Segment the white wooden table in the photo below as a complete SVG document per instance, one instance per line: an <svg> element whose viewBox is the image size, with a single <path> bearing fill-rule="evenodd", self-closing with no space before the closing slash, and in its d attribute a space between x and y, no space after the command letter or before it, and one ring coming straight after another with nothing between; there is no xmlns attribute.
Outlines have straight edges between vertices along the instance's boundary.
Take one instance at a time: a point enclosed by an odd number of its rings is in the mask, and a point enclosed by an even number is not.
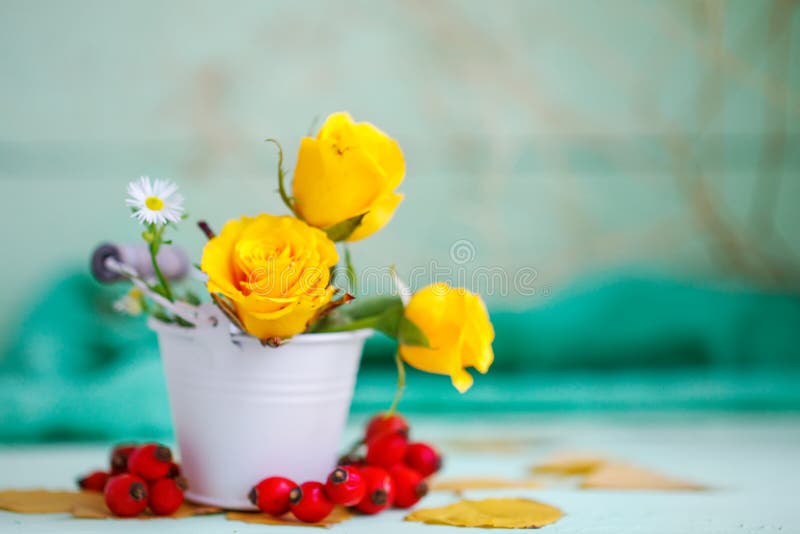
<svg viewBox="0 0 800 534"><path fill-rule="evenodd" d="M546 533L630 533L663 534L800 533L800 492L797 480L800 473L800 414L639 414L564 415L518 414L500 417L462 415L445 421L411 417L415 437L439 443L447 454L443 477L489 476L517 478L525 475L527 467L558 451L581 450L610 455L716 488L705 492L588 491L561 484L540 489L466 492L467 498L493 495L526 496L558 506L567 514L560 522L544 528ZM0 488L72 488L75 476L105 462L108 444L69 444L38 446L0 446ZM227 521L221 516L151 521L76 520L65 515L21 515L0 511L0 533L18 532L101 533L113 532L218 533L251 533L269 529L297 533L296 527L271 527ZM333 531L365 534L403 532L456 532L452 528L403 522L403 511L393 511L374 517L360 517L333 527ZM432 493L422 505L441 505L455 499L448 493ZM487 448L500 437L515 445L507 450L477 450L482 443ZM347 430L354 437L360 419Z"/></svg>

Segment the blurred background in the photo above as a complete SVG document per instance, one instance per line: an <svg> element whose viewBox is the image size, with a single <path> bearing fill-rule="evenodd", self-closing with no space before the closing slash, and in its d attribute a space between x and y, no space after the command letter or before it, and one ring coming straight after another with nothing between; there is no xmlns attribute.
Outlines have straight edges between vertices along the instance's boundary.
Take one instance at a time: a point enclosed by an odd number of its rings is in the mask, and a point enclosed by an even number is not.
<svg viewBox="0 0 800 534"><path fill-rule="evenodd" d="M357 120L373 122L398 140L407 157L406 199L388 228L352 248L358 269L394 265L417 286L430 280L435 264L486 296L497 329L495 367L463 397L451 390L448 378L410 373L404 411L478 411L799 410L800 400L800 6L796 1L534 1L341 2L0 0L0 224L3 228L0 285L0 441L170 435L167 400L154 337L141 320L114 315L110 305L122 289L97 285L88 275L88 254L101 241L134 241L140 230L124 208L125 184L143 174L177 181L193 220L203 217L216 228L240 214L285 213L276 193L276 153L265 137L281 139L291 169L299 140L332 111L349 110ZM388 406L395 378L389 340L370 341L352 409L363 412ZM174 237L199 260L204 236L187 222ZM476 273L505 273L508 286Z"/></svg>

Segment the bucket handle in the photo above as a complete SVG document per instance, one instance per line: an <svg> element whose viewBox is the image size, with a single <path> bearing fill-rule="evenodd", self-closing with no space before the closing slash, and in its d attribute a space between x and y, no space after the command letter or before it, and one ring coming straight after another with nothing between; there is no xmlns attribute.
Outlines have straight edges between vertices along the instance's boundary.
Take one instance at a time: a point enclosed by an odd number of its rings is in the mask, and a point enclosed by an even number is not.
<svg viewBox="0 0 800 534"><path fill-rule="evenodd" d="M136 270L112 257L107 257L104 262L105 268L126 278L136 287L161 306L176 316L198 327L217 327L221 321L220 315L210 312L207 307L194 306L181 301L175 302L170 301L157 292L153 291L150 287L138 274Z"/></svg>

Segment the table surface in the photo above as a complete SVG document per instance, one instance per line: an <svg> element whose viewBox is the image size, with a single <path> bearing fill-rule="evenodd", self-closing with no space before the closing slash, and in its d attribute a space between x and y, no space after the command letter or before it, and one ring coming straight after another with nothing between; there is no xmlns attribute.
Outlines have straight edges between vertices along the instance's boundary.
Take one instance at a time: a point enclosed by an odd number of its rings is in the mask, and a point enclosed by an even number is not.
<svg viewBox="0 0 800 534"><path fill-rule="evenodd" d="M464 492L469 499L490 496L525 496L558 506L566 513L564 518L544 531L551 533L744 533L800 533L800 511L796 478L800 471L800 414L646 414L564 415L520 414L492 417L452 416L449 420L412 418L413 436L440 444L447 457L442 477L484 476L522 478L529 467L560 451L594 452L649 467L666 474L695 481L714 488L708 492L684 492L581 490L565 482L537 489ZM0 446L0 488L72 488L75 476L105 462L109 444L63 444L36 446ZM116 520L78 520L62 514L24 515L0 511L0 532L135 532L156 530L167 533L248 533L271 529L289 532L298 527L276 527L227 521L221 516L144 521ZM449 527L403 522L404 511L392 511L373 517L359 517L333 527L334 531L352 533L455 532ZM436 492L428 496L421 506L439 505L454 501L454 495ZM355 437L360 420L348 427L348 438Z"/></svg>

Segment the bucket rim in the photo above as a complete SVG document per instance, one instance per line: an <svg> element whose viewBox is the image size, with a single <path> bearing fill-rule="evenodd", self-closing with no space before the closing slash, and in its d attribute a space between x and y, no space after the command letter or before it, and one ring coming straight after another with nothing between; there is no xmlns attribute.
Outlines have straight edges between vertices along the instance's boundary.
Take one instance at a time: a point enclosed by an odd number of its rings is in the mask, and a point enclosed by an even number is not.
<svg viewBox="0 0 800 534"><path fill-rule="evenodd" d="M296 335L287 340L287 342L296 345L302 344L303 345L336 342L351 341L366 339L376 332L372 329L367 328L358 330L339 332L305 333ZM193 332L193 328L184 327L173 324L165 323L150 316L147 321L147 326L152 330L159 334L163 333L175 335L186 338L194 338ZM260 341L256 338L250 335L243 333L235 333L230 337L234 340L241 343L256 343L260 345Z"/></svg>

